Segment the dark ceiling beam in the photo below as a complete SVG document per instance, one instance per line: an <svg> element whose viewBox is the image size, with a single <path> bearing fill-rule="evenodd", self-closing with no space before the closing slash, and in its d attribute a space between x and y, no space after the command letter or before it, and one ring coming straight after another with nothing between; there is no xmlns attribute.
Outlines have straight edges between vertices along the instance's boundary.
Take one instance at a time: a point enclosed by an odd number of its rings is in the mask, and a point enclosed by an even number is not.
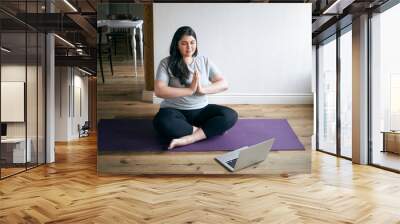
<svg viewBox="0 0 400 224"><path fill-rule="evenodd" d="M332 36L336 34L337 30L340 30L352 24L353 15L349 14L332 24L327 28L323 30L323 31L314 37L313 38L312 43L314 44L318 44Z"/></svg>
<svg viewBox="0 0 400 224"><path fill-rule="evenodd" d="M97 11L95 6L88 0L86 0L87 4L92 8L92 10L96 12Z"/></svg>
<svg viewBox="0 0 400 224"><path fill-rule="evenodd" d="M35 30L35 28L30 25L20 18L12 13L0 7L0 12L7 16L8 18L6 19L10 19L21 25L25 26L30 29ZM3 26L2 29L4 29Z"/></svg>
<svg viewBox="0 0 400 224"><path fill-rule="evenodd" d="M325 9L321 10L322 12L322 14L331 14L333 15L338 14L342 14L345 9L354 2L356 1L354 0L335 0L337 1L332 1L332 3L328 5Z"/></svg>
<svg viewBox="0 0 400 224"><path fill-rule="evenodd" d="M382 2L379 2L379 0L377 0L372 3L373 7L375 7L374 12L379 13L381 13L389 9L398 4L400 4L400 0L390 0Z"/></svg>
<svg viewBox="0 0 400 224"><path fill-rule="evenodd" d="M55 8L56 8L60 11L66 13L71 13L75 12L72 8L67 5L63 0L56 0L51 2L54 4ZM72 5L77 9L77 8L73 3L71 0L67 1Z"/></svg>
<svg viewBox="0 0 400 224"><path fill-rule="evenodd" d="M55 65L58 66L72 66L87 67L94 71L96 70L97 62L96 57L84 56L55 56Z"/></svg>
<svg viewBox="0 0 400 224"><path fill-rule="evenodd" d="M327 22L333 18L335 17L333 16L320 16L315 18L317 18L317 20L316 21L312 23L312 31L313 33L321 29Z"/></svg>
<svg viewBox="0 0 400 224"><path fill-rule="evenodd" d="M80 26L87 36L86 41L89 45L90 46L92 47L96 46L96 39L97 31L88 21L88 20L81 15L79 14L68 14L67 16L72 20L78 25Z"/></svg>
<svg viewBox="0 0 400 224"><path fill-rule="evenodd" d="M16 15L20 20L39 30L43 32L54 32L75 31L80 31L82 28L67 16L63 14L59 13L20 13Z"/></svg>

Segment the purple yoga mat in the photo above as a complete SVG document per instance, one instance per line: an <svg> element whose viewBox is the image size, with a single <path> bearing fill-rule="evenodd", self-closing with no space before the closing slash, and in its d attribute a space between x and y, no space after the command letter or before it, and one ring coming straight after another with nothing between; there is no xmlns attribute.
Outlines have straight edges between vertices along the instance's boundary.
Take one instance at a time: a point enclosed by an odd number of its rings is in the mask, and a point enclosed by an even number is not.
<svg viewBox="0 0 400 224"><path fill-rule="evenodd" d="M229 151L237 149L241 147L256 144L271 138L276 138L271 150L279 151L300 150L304 150L304 146L300 142L290 126L286 119L239 119L236 124L223 135L208 139L186 146L173 149L175 151L195 152L214 151ZM99 122L98 135L98 147L99 153L118 151L157 151L166 150L168 143L163 141L155 132L152 125L152 120L146 119L113 119L111 120L102 120Z"/></svg>

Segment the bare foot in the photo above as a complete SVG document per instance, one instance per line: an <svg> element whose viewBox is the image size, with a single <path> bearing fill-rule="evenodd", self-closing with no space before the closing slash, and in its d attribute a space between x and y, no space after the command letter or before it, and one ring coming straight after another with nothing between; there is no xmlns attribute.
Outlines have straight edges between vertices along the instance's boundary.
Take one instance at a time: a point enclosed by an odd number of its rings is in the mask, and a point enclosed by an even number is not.
<svg viewBox="0 0 400 224"><path fill-rule="evenodd" d="M197 128L195 132L193 134L181 137L182 138L173 139L170 144L168 148L168 149L172 149L179 146L182 146L194 143L201 140L206 139L206 136L204 132L201 128Z"/></svg>
<svg viewBox="0 0 400 224"><path fill-rule="evenodd" d="M192 142L188 141L188 139L183 137L184 138L181 138L173 139L170 144L168 148L168 149L172 149L176 147L183 146L191 143Z"/></svg>
<svg viewBox="0 0 400 224"><path fill-rule="evenodd" d="M192 134L196 132L199 128L195 126L193 126L193 130Z"/></svg>

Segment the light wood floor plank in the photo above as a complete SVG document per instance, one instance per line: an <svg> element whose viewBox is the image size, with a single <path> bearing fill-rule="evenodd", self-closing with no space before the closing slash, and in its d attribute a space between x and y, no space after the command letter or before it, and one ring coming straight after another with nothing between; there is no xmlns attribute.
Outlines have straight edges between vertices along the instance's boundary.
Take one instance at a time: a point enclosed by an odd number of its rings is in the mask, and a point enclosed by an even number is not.
<svg viewBox="0 0 400 224"><path fill-rule="evenodd" d="M349 161L311 150L311 173L292 175L270 175L266 176L248 175L231 176L219 175L146 175L138 176L118 175L98 176L96 170L97 153L95 135L72 143L56 143L56 163L43 166L0 181L0 223L174 223L312 223L364 223L379 224L400 223L400 175L372 167L353 164ZM309 137L312 130L312 110L308 107L272 106L260 109L251 105L236 108L243 117L264 117L277 118L286 111L285 115L305 146L310 147ZM103 108L102 113L105 117L145 117L155 113L157 108L141 102L133 103L129 100L125 101L124 110L119 110L120 102L102 101ZM120 74L125 77L131 74Z"/></svg>
<svg viewBox="0 0 400 224"><path fill-rule="evenodd" d="M94 136L65 144L57 144L57 163L43 166L4 180L0 181L0 223L150 223L400 223L400 199L400 175L368 166L355 165L348 161L318 152L312 151L312 170L310 174L256 176L252 175L230 176L213 175L209 176L177 175L121 176L97 176L96 171L96 140Z"/></svg>

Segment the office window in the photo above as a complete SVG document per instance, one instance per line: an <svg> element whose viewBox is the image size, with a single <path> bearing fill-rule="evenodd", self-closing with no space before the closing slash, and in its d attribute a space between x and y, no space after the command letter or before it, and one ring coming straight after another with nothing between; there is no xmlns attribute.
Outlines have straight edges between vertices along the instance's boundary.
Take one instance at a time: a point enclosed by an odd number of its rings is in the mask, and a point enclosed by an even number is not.
<svg viewBox="0 0 400 224"><path fill-rule="evenodd" d="M400 34L398 29L400 18L400 5L397 5L380 14L376 14L371 18L372 46L372 50L371 97L371 117L372 151L371 158L373 164L397 170L400 170L400 91L400 65L399 61L400 55Z"/></svg>
<svg viewBox="0 0 400 224"><path fill-rule="evenodd" d="M46 55L45 52L45 35L39 31L34 27L27 24L17 17L24 18L25 12L32 13L39 13L43 11L43 1L27 2L9 2L1 2L0 7L16 10L17 15L14 17L11 15L0 12L0 39L1 55L0 60L1 104L0 108L1 114L2 134L2 138L0 146L0 179L12 175L34 167L45 162L45 70L44 68Z"/></svg>
<svg viewBox="0 0 400 224"><path fill-rule="evenodd" d="M1 75L0 79L1 83L1 104L0 108L1 112L1 123L7 124L7 134L2 137L1 144L1 178L24 171L27 160L30 162L30 141L27 142L26 134L27 134L26 110L26 106L25 102L27 65L26 67L27 54L26 33L22 26L16 26L17 30L12 30L8 31L7 27L2 27L1 32Z"/></svg>
<svg viewBox="0 0 400 224"><path fill-rule="evenodd" d="M332 37L331 40L326 43L321 44L318 49L318 86L319 91L318 94L318 141L318 149L328 152L332 153L336 153L336 41L335 37Z"/></svg>
<svg viewBox="0 0 400 224"><path fill-rule="evenodd" d="M340 149L341 155L350 158L352 157L352 36L351 27L348 28L351 29L344 33L340 37L340 123L341 121L340 129L341 127L340 137L341 145Z"/></svg>

